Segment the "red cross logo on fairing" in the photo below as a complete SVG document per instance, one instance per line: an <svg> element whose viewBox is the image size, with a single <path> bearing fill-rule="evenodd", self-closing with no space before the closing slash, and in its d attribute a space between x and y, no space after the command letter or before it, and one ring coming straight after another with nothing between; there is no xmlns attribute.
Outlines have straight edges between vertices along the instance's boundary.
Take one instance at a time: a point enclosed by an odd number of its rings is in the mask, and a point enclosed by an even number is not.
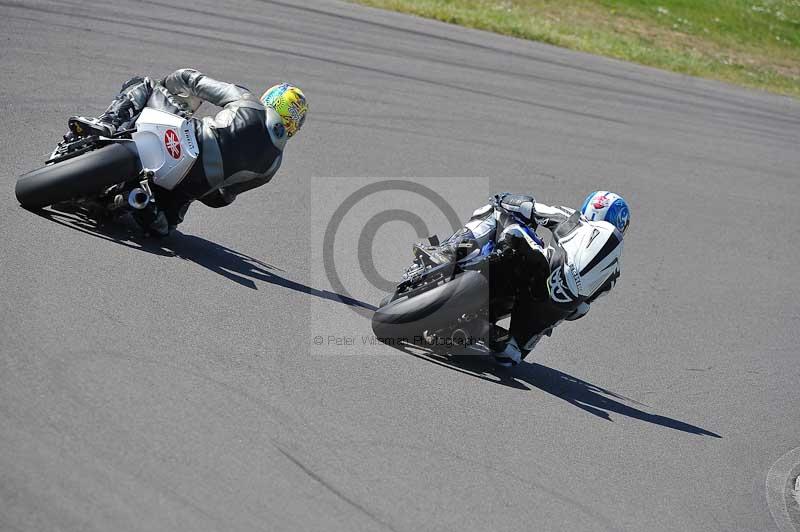
<svg viewBox="0 0 800 532"><path fill-rule="evenodd" d="M177 134L174 130L171 129L166 131L164 138L165 147L170 156L175 159L179 159L181 154L181 147L179 138Z"/></svg>

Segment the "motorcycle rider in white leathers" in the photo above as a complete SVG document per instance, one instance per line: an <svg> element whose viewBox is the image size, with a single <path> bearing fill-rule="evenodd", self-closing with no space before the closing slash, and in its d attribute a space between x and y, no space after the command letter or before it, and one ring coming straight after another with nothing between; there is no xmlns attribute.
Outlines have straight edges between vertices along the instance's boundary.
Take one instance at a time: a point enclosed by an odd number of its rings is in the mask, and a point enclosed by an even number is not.
<svg viewBox="0 0 800 532"><path fill-rule="evenodd" d="M269 182L280 166L286 141L298 131L304 122L308 106L301 90L285 83L271 87L259 99L243 87L212 79L194 69L179 69L161 80L144 77L135 77L127 81L106 111L98 118L72 117L69 121L70 132L65 136L66 140L90 134L109 136L118 130L132 127L143 109L149 107L169 112L188 119L192 122L200 150L200 156L186 177L172 191L153 185L154 205L133 215L139 224L156 235L164 236L182 221L190 203L196 199L213 208L229 206L239 194ZM203 101L223 108L216 116L197 119L191 117Z"/></svg>
<svg viewBox="0 0 800 532"><path fill-rule="evenodd" d="M604 190L589 194L580 211L537 203L532 196L505 193L494 196L493 202L475 211L464 227L438 246L432 247L416 244L415 255L424 254L435 264L476 256L488 243L493 242L496 250L513 249L516 253L508 266L490 272L490 281L493 290L513 290L516 295L509 332L493 324L490 344L496 361L503 366L514 365L562 320L577 320L586 314L594 300L611 290L619 276L623 236L630 219L628 204L618 195ZM534 230L540 226L549 229L554 236L547 247Z"/></svg>

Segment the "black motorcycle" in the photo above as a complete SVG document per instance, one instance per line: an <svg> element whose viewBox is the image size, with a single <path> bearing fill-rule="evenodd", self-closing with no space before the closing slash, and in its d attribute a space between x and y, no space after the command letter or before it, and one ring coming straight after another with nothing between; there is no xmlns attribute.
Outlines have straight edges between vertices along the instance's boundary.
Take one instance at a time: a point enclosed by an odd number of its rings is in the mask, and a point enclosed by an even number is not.
<svg viewBox="0 0 800 532"><path fill-rule="evenodd" d="M422 246L416 246L414 262L405 271L393 294L388 295L380 304L372 319L373 332L382 342L392 345L416 345L458 355L489 355L494 344L500 344L508 338L508 331L497 326L496 322L510 315L519 293L515 275L519 272L518 261L526 254L519 248L528 244L515 238L515 244L503 243L497 246L492 240L479 250L468 243L459 243L453 260L442 264L435 262ZM534 231L513 212L505 211L511 222L517 224L537 241L541 241ZM431 246L439 246L436 236L428 238ZM496 208L503 209L498 202L494 202ZM529 353L523 350L523 357Z"/></svg>

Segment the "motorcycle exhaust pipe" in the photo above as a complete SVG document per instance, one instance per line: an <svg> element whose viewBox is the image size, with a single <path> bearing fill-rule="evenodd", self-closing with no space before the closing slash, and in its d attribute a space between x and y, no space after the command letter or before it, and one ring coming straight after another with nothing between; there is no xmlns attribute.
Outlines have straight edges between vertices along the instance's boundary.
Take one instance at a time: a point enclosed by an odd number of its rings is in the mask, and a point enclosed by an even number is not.
<svg viewBox="0 0 800 532"><path fill-rule="evenodd" d="M140 210L144 209L149 204L150 200L150 196L144 189L137 187L130 191L128 195L128 203L131 207L135 209Z"/></svg>

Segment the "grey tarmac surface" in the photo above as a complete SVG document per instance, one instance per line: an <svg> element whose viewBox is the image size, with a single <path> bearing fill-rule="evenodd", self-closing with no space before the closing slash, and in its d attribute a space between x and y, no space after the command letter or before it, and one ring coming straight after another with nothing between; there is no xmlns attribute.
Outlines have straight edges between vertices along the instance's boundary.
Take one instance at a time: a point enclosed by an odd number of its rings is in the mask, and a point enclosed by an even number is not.
<svg viewBox="0 0 800 532"><path fill-rule="evenodd" d="M430 21L335 2L194 2L184 7L162 1L98 2L0 1L1 212L0 225L0 530L481 530L776 531L764 483L773 462L800 445L799 282L800 102ZM562 326L520 366L507 374L451 365L369 342L370 323L337 297L322 262L323 234L339 204L363 185L405 177L442 195L460 218L466 218L494 190L530 191L545 202L577 205L591 189L622 191L633 207L621 282L585 319ZM273 182L220 211L194 206L179 234L159 244L128 237L125 223L101 231L69 214L38 216L18 207L12 193L15 177L42 164L71 114L100 112L124 80L136 73L159 77L186 65L257 90L284 78L304 87L312 107L305 129L287 148L284 166ZM408 211L443 236L449 221L429 199L405 190L383 191L365 199L340 219L330 262L350 297L375 305L382 295L358 266L370 263L383 278L398 278L416 235ZM376 230L358 252L364 224Z"/></svg>

